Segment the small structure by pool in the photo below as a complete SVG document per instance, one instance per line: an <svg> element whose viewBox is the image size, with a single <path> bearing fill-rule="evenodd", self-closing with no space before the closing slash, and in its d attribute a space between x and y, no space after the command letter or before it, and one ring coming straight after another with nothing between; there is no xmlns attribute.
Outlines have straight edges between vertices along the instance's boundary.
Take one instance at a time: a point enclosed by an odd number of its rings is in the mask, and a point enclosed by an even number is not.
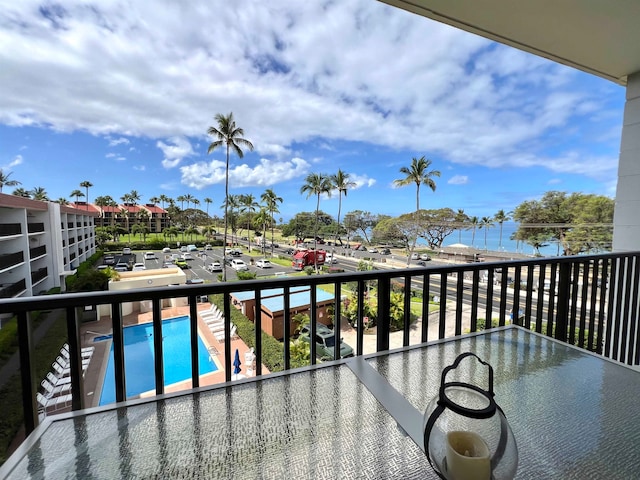
<svg viewBox="0 0 640 480"><path fill-rule="evenodd" d="M284 339L284 290L280 288L261 290L261 325L264 332L279 340ZM310 316L310 286L301 286L291 288L289 297L291 318L300 313ZM251 321L255 323L256 313L256 305L254 291L236 292L231 294L232 303ZM334 304L334 295L316 287L317 305L317 322L330 326L331 322L327 309ZM290 331L293 332L295 325L290 321Z"/></svg>

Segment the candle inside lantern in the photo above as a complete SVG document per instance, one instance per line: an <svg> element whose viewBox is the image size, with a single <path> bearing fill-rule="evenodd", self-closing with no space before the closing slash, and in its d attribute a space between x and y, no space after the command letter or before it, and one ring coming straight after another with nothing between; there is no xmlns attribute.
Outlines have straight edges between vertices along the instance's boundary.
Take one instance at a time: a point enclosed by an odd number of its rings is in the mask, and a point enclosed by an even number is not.
<svg viewBox="0 0 640 480"><path fill-rule="evenodd" d="M481 436L473 432L467 431L452 431L447 433L446 456L446 477L450 480L490 480L491 476L491 465L490 452L488 446Z"/></svg>

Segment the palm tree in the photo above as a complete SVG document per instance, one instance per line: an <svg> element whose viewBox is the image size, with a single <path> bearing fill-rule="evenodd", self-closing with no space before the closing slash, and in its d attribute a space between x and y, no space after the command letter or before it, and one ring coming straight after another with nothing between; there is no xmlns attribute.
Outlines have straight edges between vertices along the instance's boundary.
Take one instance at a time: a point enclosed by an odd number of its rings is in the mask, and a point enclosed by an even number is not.
<svg viewBox="0 0 640 480"><path fill-rule="evenodd" d="M91 182L87 181L84 181L80 183L79 186L85 188L86 190L86 208L88 211L89 199L89 188L94 186L93 185Z"/></svg>
<svg viewBox="0 0 640 480"><path fill-rule="evenodd" d="M499 243L499 248L502 249L502 241L503 227L503 223L508 221L512 219L511 218L508 213L507 213L502 209L501 209L495 214L494 219L497 223L498 222L500 230Z"/></svg>
<svg viewBox="0 0 640 480"><path fill-rule="evenodd" d="M164 209L165 203L169 203L170 199L169 197L163 194L161 194L158 199L158 200L161 204L163 211Z"/></svg>
<svg viewBox="0 0 640 480"><path fill-rule="evenodd" d="M194 208L195 208L200 205L200 200L196 198L194 198L193 197L192 202L194 206Z"/></svg>
<svg viewBox="0 0 640 480"><path fill-rule="evenodd" d="M458 210L455 217L455 221L458 227L459 237L459 242L457 243L461 243L461 233L463 229L464 224L465 224L469 221L469 217L465 214L463 209L458 209Z"/></svg>
<svg viewBox="0 0 640 480"><path fill-rule="evenodd" d="M206 204L206 212L208 218L209 216L209 212L208 214L209 209L209 205L214 202L213 201L211 198L207 197L204 200L204 201Z"/></svg>
<svg viewBox="0 0 640 480"><path fill-rule="evenodd" d="M259 205L255 200L254 194L247 194L245 195L240 195L240 211L244 213L248 213L247 218L247 231L249 246L249 251L253 250L252 249L251 238L251 226L252 214L256 212L259 206Z"/></svg>
<svg viewBox="0 0 640 480"><path fill-rule="evenodd" d="M71 197L75 197L76 198L75 203L77 204L79 200L80 197L84 197L85 196L83 192L81 190L75 189L77 190L73 190L70 194Z"/></svg>
<svg viewBox="0 0 640 480"><path fill-rule="evenodd" d="M229 202L227 201L229 194L228 190L229 186L229 164L230 150L233 150L239 158L243 158L244 154L240 147L243 146L253 151L253 144L248 140L243 138L244 132L242 128L237 127L233 117L232 111L227 116L220 114L216 114L215 119L218 127L212 126L206 132L217 139L210 144L208 148L208 154L211 154L215 149L224 145L226 146L225 196L225 215L224 246L225 250L227 244L228 222L227 211ZM226 281L226 268L223 271L223 281ZM227 259L223 248L223 261Z"/></svg>
<svg viewBox="0 0 640 480"><path fill-rule="evenodd" d="M479 224L479 228L483 228L485 229L484 236L484 249L487 250L487 235L488 229L494 226L494 225L491 218L485 216L480 220Z"/></svg>
<svg viewBox="0 0 640 480"><path fill-rule="evenodd" d="M135 205L141 199L141 195L135 190L132 190L128 195L131 202L132 203Z"/></svg>
<svg viewBox="0 0 640 480"><path fill-rule="evenodd" d="M184 209L185 196L181 195L177 197L176 196L176 201L180 202L181 204L181 210L185 210Z"/></svg>
<svg viewBox="0 0 640 480"><path fill-rule="evenodd" d="M254 219L254 225L259 226L262 233L262 238L265 239L266 237L266 229L268 222L272 219L266 206L261 206L260 210ZM262 242L262 246L261 250L264 255L265 249L264 242Z"/></svg>
<svg viewBox="0 0 640 480"><path fill-rule="evenodd" d="M14 189L14 192L13 190L12 195L25 198L30 198L31 195L30 195L29 191L28 191L21 187Z"/></svg>
<svg viewBox="0 0 640 480"><path fill-rule="evenodd" d="M331 175L330 179L332 183L332 189L338 190L339 196L339 204L337 220L337 225L334 242L333 241L334 249L338 238L340 227L341 203L343 194L346 197L349 189L356 186L356 183L350 180L350 176L348 173L344 173L340 168L337 173L333 175ZM334 250L332 248L332 253Z"/></svg>
<svg viewBox="0 0 640 480"><path fill-rule="evenodd" d="M191 203L193 202L194 198L191 194L188 194L183 197L185 202L187 202L187 209L189 209Z"/></svg>
<svg viewBox="0 0 640 480"><path fill-rule="evenodd" d="M277 196L272 189L267 189L261 196L261 200L265 205L271 216L271 255L273 258L274 252L274 227L275 223L274 214L280 212L276 204L284 202L282 198Z"/></svg>
<svg viewBox="0 0 640 480"><path fill-rule="evenodd" d="M436 184L432 177L440 177L441 173L437 170L428 170L432 163L432 161L422 156L420 159L412 158L412 163L410 167L401 167L400 172L404 174L406 178L394 180L394 185L401 187L415 183L417 188L416 195L416 211L420 211L419 194L421 185L424 184L435 192L436 188Z"/></svg>
<svg viewBox="0 0 640 480"><path fill-rule="evenodd" d="M61 197L54 201L57 203L61 205L68 205L69 203L67 199L63 197Z"/></svg>
<svg viewBox="0 0 640 480"><path fill-rule="evenodd" d="M412 162L410 167L401 167L400 172L404 174L406 178L394 180L394 185L401 187L415 183L417 188L416 191L416 214L420 211L419 197L420 187L423 183L435 192L436 188L436 184L433 177L440 177L441 173L437 170L428 170L432 162L423 156L418 159L412 157ZM417 240L417 236L415 236L407 260L407 266L410 266L410 259L414 251Z"/></svg>
<svg viewBox="0 0 640 480"><path fill-rule="evenodd" d="M314 173L309 173L305 179L305 183L301 188L300 192L303 194L306 193L308 198L312 195L317 195L317 201L315 217L314 238L314 250L317 250L317 240L318 236L317 233L320 197L322 193L330 196L332 187L331 178L324 174ZM318 273L317 256L314 256L315 260L314 263L316 275Z"/></svg>
<svg viewBox="0 0 640 480"><path fill-rule="evenodd" d="M469 222L472 226L472 243L471 241L472 246L476 246L474 245L476 229L478 226L479 222L479 218L477 216L473 216L469 218Z"/></svg>
<svg viewBox="0 0 640 480"><path fill-rule="evenodd" d="M46 191L44 187L34 187L34 189L29 192L31 196L32 199L40 201L48 201L49 199Z"/></svg>
<svg viewBox="0 0 640 480"><path fill-rule="evenodd" d="M16 186L21 184L21 182L14 180L9 179L13 172L10 172L6 174L5 175L1 168L0 171L0 193L2 193L2 190L4 186Z"/></svg>
<svg viewBox="0 0 640 480"><path fill-rule="evenodd" d="M239 211L241 206L240 195L229 195L228 200L228 205L225 206L228 208L229 220L229 225L231 229L232 237L232 244L236 244L237 240L238 239L234 238L237 232L237 218L236 211Z"/></svg>

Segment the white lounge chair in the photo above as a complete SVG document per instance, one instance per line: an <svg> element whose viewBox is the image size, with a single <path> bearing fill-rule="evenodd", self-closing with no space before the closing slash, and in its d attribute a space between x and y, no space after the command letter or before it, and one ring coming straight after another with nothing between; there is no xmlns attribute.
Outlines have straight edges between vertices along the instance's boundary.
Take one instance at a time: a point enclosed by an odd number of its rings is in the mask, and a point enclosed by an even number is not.
<svg viewBox="0 0 640 480"><path fill-rule="evenodd" d="M93 347L86 347L81 350L81 356L84 358L90 358L93 354L95 348ZM70 356L70 352L69 348L67 344L66 344L62 347L61 351L61 355L62 354L68 358Z"/></svg>
<svg viewBox="0 0 640 480"><path fill-rule="evenodd" d="M223 329L222 331L214 333L215 338L220 342L224 341L225 337L225 333ZM234 338L236 334L237 328L235 325L232 325L230 332L230 338Z"/></svg>
<svg viewBox="0 0 640 480"><path fill-rule="evenodd" d="M49 398L63 394L68 394L71 390L71 384L69 383L57 386L52 385L47 379L42 379L41 385L46 392L47 392L46 397Z"/></svg>
<svg viewBox="0 0 640 480"><path fill-rule="evenodd" d="M81 351L83 354L87 353L94 353L92 352L96 349L95 348L94 346L89 346L87 347L83 347L82 346ZM69 344L68 343L64 343L62 348L67 350L68 352L69 348Z"/></svg>
<svg viewBox="0 0 640 480"><path fill-rule="evenodd" d="M72 400L72 394L63 395L55 397L47 398L39 392L36 395L36 399L44 411L50 409L55 410L66 407Z"/></svg>
<svg viewBox="0 0 640 480"><path fill-rule="evenodd" d="M62 356L65 360L70 361L70 354L69 350L63 348L60 352L60 356ZM85 352L81 354L81 355L83 362L86 361L88 362L91 358L93 354L93 352Z"/></svg>
<svg viewBox="0 0 640 480"><path fill-rule="evenodd" d="M224 324L225 322L224 318L220 318L222 319L216 319L208 320L205 322L209 327L214 326L221 325L219 324Z"/></svg>
<svg viewBox="0 0 640 480"><path fill-rule="evenodd" d="M224 318L224 315L220 312L214 312L216 313L212 313L202 314L200 315L202 319L206 320L211 319L220 318Z"/></svg>
<svg viewBox="0 0 640 480"><path fill-rule="evenodd" d="M213 325L209 326L209 330L214 334L221 331L224 331L225 325L224 323L220 323L222 324Z"/></svg>
<svg viewBox="0 0 640 480"><path fill-rule="evenodd" d="M71 382L71 378L70 376L58 378L51 372L47 372L47 378L50 383L55 387L55 386L59 386L72 383Z"/></svg>

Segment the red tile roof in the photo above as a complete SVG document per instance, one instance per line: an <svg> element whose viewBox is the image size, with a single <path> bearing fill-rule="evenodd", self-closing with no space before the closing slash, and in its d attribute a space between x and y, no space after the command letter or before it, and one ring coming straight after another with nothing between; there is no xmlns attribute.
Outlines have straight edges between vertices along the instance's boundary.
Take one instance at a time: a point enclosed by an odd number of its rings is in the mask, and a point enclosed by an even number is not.
<svg viewBox="0 0 640 480"><path fill-rule="evenodd" d="M147 204L141 207L152 213L160 214L167 213L167 211L155 205L149 204Z"/></svg>

